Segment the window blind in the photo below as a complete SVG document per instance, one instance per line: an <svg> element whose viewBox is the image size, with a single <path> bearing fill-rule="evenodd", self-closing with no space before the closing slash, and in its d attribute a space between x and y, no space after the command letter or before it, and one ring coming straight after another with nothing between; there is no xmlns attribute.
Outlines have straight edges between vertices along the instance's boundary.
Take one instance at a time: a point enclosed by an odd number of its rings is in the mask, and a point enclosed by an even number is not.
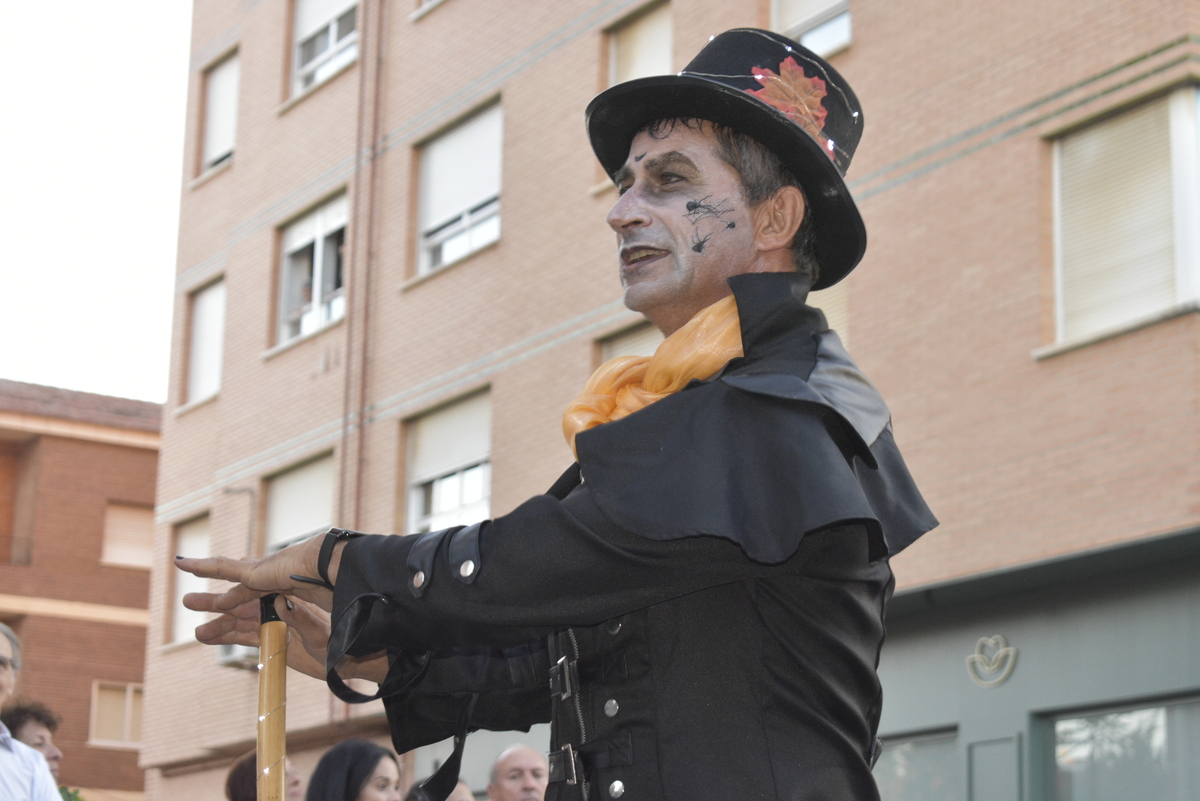
<svg viewBox="0 0 1200 801"><path fill-rule="evenodd" d="M295 32L297 40L302 40L327 25L344 12L357 4L357 0L295 0Z"/></svg>
<svg viewBox="0 0 1200 801"><path fill-rule="evenodd" d="M1173 305L1175 298L1175 266L1171 162L1168 103L1165 98L1062 138L1057 144L1058 256L1060 275L1060 339L1070 340L1123 324Z"/></svg>
<svg viewBox="0 0 1200 801"><path fill-rule="evenodd" d="M225 284L221 281L197 292L191 298L191 321L186 402L191 403L214 395L220 390L225 314Z"/></svg>
<svg viewBox="0 0 1200 801"><path fill-rule="evenodd" d="M296 538L333 525L334 479L334 460L331 454L271 477L268 486L267 521L267 551Z"/></svg>
<svg viewBox="0 0 1200 801"><path fill-rule="evenodd" d="M115 503L110 503L106 505L101 562L109 564L150 569L154 524L152 507Z"/></svg>
<svg viewBox="0 0 1200 801"><path fill-rule="evenodd" d="M646 323L619 333L604 340L602 344L602 360L606 361L621 356L652 356L663 339L661 332L652 324Z"/></svg>
<svg viewBox="0 0 1200 801"><path fill-rule="evenodd" d="M423 231L427 231L500 194L502 141L502 111L500 105L494 105L425 145L421 155L420 180L420 224Z"/></svg>
<svg viewBox="0 0 1200 801"><path fill-rule="evenodd" d="M789 30L804 23L819 17L836 7L844 5L844 0L776 0L776 28L780 30Z"/></svg>
<svg viewBox="0 0 1200 801"><path fill-rule="evenodd" d="M663 4L619 28L613 33L613 65L612 80L614 84L638 78L671 73L672 45L671 8L669 4Z"/></svg>
<svg viewBox="0 0 1200 801"><path fill-rule="evenodd" d="M188 610L182 606L182 599L185 594L192 592L206 592L208 588L208 580L172 568L175 594L172 617L173 641L182 641L194 639L194 628L207 620L205 613ZM206 516L177 526L174 554L195 558L204 558L210 556L210 535L209 518Z"/></svg>
<svg viewBox="0 0 1200 801"><path fill-rule="evenodd" d="M205 169L220 161L234 150L236 132L238 96L240 75L239 56L235 53L207 71L205 78L205 91L203 161Z"/></svg>
<svg viewBox="0 0 1200 801"><path fill-rule="evenodd" d="M419 417L409 425L410 447L409 484L419 484L471 464L485 461L489 458L491 418L490 395L485 392L467 398L444 408Z"/></svg>

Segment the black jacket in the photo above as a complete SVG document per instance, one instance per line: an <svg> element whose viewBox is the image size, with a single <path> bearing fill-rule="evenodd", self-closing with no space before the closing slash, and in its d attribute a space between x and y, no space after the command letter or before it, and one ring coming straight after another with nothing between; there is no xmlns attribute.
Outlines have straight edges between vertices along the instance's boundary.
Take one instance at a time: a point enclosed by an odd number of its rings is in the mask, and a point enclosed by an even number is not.
<svg viewBox="0 0 1200 801"><path fill-rule="evenodd" d="M882 697L875 673L892 578L887 558L935 525L894 446L887 409L787 273L731 278L742 322L744 354L712 377L629 416L578 435L579 460L546 495L535 497L507 515L468 527L406 537L363 537L345 546L335 593L331 657L388 650L393 668L382 689L396 747L403 751L475 728L511 729L553 719L550 799L839 799L877 798L870 766Z"/></svg>

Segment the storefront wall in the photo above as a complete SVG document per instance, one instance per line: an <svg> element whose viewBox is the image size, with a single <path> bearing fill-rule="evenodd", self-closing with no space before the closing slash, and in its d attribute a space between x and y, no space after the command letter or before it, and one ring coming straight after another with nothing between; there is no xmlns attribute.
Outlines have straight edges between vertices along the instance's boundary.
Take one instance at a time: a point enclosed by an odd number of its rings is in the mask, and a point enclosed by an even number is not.
<svg viewBox="0 0 1200 801"><path fill-rule="evenodd" d="M884 702L880 732L886 748L876 771L884 801L967 799L971 801L1103 801L1127 798L1196 798L1200 756L1200 702L1200 668L1200 558L1197 531L1178 536L933 590L908 592L896 598L880 665ZM1191 788L1191 795L1146 795L1147 781ZM1109 774L1140 777L1142 793L1126 796L1119 782L1103 780Z"/></svg>

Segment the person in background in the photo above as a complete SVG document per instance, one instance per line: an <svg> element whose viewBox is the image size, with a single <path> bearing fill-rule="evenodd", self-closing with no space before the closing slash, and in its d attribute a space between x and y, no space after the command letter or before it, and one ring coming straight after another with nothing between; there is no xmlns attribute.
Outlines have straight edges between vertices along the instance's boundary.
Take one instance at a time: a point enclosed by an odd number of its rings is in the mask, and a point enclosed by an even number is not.
<svg viewBox="0 0 1200 801"><path fill-rule="evenodd" d="M60 722L61 718L41 702L21 700L6 705L0 715L0 719L15 739L40 752L44 757L56 782L58 782L62 752L53 742L53 736Z"/></svg>
<svg viewBox="0 0 1200 801"><path fill-rule="evenodd" d="M0 720L0 799L7 801L62 801L46 759L37 751L16 739L4 723ZM15 691L17 674L21 666L19 640L10 627L0 623L0 661L0 709L10 700Z"/></svg>
<svg viewBox="0 0 1200 801"><path fill-rule="evenodd" d="M543 801L548 784L548 768L546 758L540 753L523 745L513 745L501 752L496 759L490 772L487 794L488 801Z"/></svg>
<svg viewBox="0 0 1200 801"><path fill-rule="evenodd" d="M254 749L235 760L226 778L225 794L228 801L257 801L257 755ZM286 774L285 793L286 801L304 801L304 786L303 781L291 760L286 760L285 765Z"/></svg>
<svg viewBox="0 0 1200 801"><path fill-rule="evenodd" d="M392 751L365 739L350 739L337 744L322 756L310 779L305 801L401 801L400 788L401 775L397 758Z"/></svg>

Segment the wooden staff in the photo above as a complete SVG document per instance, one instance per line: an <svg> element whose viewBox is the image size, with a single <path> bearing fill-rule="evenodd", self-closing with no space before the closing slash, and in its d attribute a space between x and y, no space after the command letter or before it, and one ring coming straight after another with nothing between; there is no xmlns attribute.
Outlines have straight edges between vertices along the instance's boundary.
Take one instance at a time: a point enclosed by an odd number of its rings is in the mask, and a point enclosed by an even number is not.
<svg viewBox="0 0 1200 801"><path fill-rule="evenodd" d="M257 743L257 801L284 801L285 791L286 723L286 675L287 625L279 617L274 605L276 594L270 594L261 598Z"/></svg>

